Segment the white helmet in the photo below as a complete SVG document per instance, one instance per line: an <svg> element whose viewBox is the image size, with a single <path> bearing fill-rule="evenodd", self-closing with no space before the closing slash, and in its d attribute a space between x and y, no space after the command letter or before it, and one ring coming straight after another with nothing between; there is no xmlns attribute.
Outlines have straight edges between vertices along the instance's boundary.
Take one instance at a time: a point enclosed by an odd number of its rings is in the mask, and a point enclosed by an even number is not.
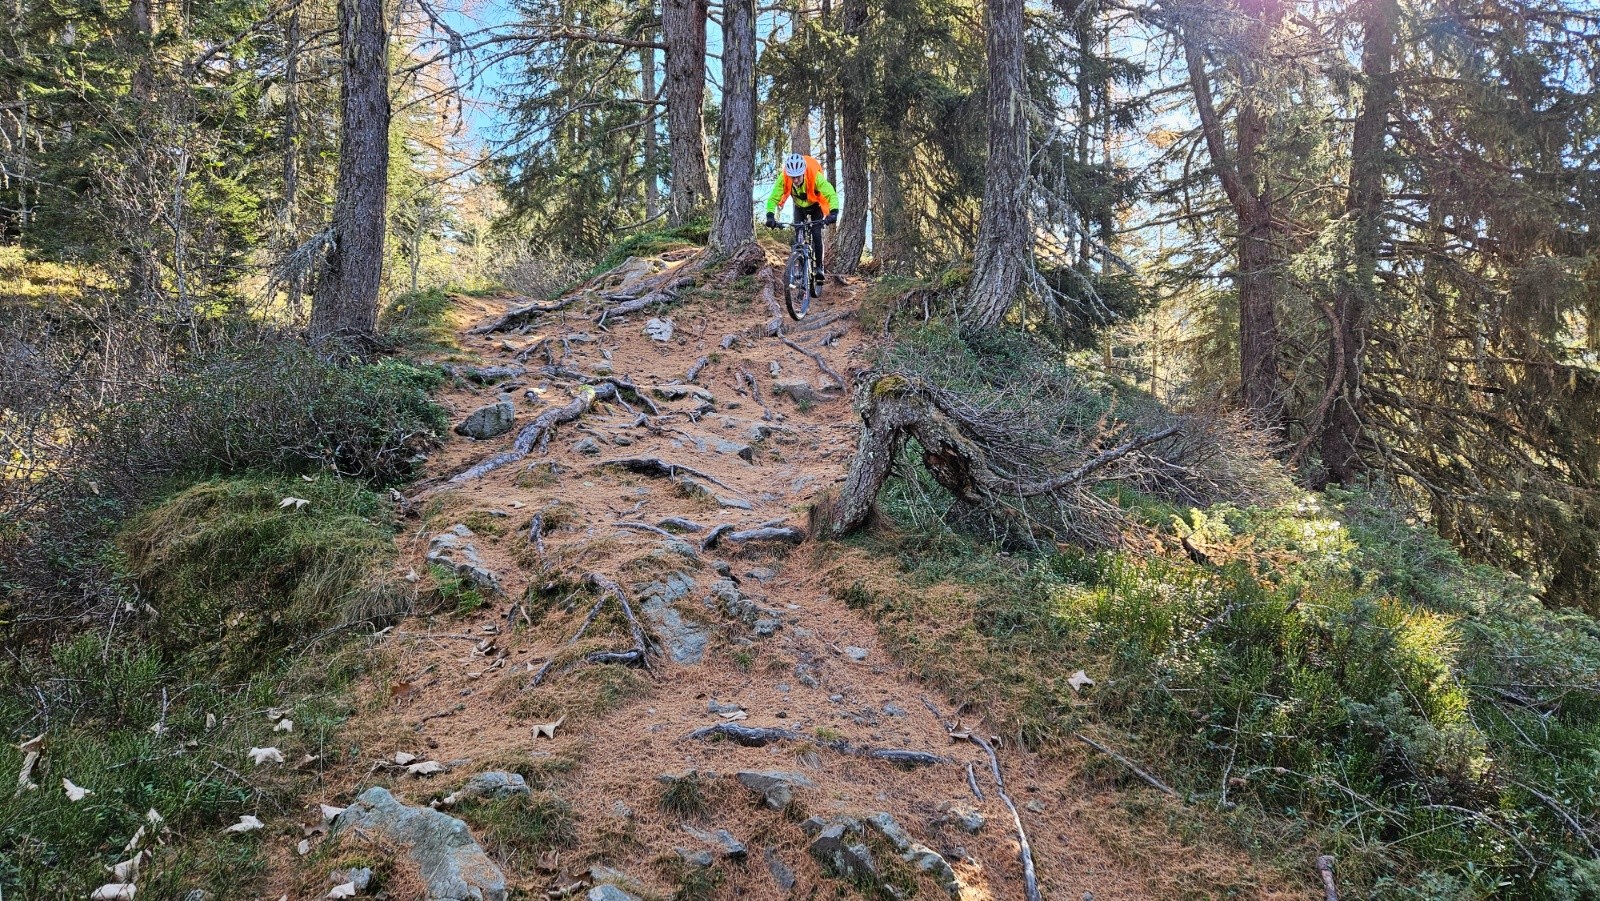
<svg viewBox="0 0 1600 901"><path fill-rule="evenodd" d="M792 178L798 178L804 175L806 171L806 159L802 154L796 153L790 153L785 158L783 164L783 170L785 174Z"/></svg>

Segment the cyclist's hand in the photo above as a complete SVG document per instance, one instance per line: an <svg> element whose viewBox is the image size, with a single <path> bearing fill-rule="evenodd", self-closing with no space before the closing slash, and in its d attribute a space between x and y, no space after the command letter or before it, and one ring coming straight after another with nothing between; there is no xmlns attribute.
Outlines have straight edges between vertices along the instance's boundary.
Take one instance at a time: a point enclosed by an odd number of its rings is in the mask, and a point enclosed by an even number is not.
<svg viewBox="0 0 1600 901"><path fill-rule="evenodd" d="M829 212L823 221L826 224L831 225L837 223L838 219L838 211L834 210Z"/></svg>
<svg viewBox="0 0 1600 901"><path fill-rule="evenodd" d="M765 227L772 229L779 228L775 215L770 212L766 214Z"/></svg>

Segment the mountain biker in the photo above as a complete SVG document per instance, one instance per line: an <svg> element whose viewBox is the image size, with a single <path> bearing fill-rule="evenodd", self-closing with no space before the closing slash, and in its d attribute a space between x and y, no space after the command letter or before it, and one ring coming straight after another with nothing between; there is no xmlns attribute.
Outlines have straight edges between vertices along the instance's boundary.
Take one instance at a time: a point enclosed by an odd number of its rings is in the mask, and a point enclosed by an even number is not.
<svg viewBox="0 0 1600 901"><path fill-rule="evenodd" d="M781 177L774 185L767 200L766 227L779 228L775 213L792 195L794 202L794 223L818 221L831 225L837 222L839 199L835 189L822 173L821 163L814 157L798 153L790 153L784 158ZM816 262L812 280L819 285L824 282L822 230L813 226L811 233L813 255Z"/></svg>

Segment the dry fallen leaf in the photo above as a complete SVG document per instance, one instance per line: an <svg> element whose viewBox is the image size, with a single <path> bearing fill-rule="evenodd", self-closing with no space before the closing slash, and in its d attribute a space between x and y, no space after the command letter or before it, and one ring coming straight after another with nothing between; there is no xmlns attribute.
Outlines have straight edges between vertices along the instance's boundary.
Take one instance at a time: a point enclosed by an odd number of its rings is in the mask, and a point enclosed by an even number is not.
<svg viewBox="0 0 1600 901"><path fill-rule="evenodd" d="M284 758L280 750L275 747L252 747L248 753L254 763L259 766L265 763L284 763Z"/></svg>
<svg viewBox="0 0 1600 901"><path fill-rule="evenodd" d="M329 899L344 899L356 897L357 891L356 886L352 881L336 886L325 896Z"/></svg>
<svg viewBox="0 0 1600 901"><path fill-rule="evenodd" d="M292 720L286 718L278 721L275 725L273 731L276 732L292 732L294 728L294 724Z"/></svg>
<svg viewBox="0 0 1600 901"><path fill-rule="evenodd" d="M68 779L62 778L62 784L69 801L76 803L81 801L86 797L94 794L93 790L89 790L75 784Z"/></svg>
<svg viewBox="0 0 1600 901"><path fill-rule="evenodd" d="M307 499L292 497L284 497L279 504L280 508L294 507L297 510L302 509L310 503Z"/></svg>
<svg viewBox="0 0 1600 901"><path fill-rule="evenodd" d="M275 722L287 716L290 711L290 708L269 708L266 712L269 721Z"/></svg>
<svg viewBox="0 0 1600 901"><path fill-rule="evenodd" d="M147 810L146 819L151 826L157 828L161 827L164 822L164 818L154 809L152 808Z"/></svg>
<svg viewBox="0 0 1600 901"><path fill-rule="evenodd" d="M259 819L252 815L242 815L238 823L226 828L224 832L241 834L263 828L264 824Z"/></svg>
<svg viewBox="0 0 1600 901"><path fill-rule="evenodd" d="M46 736L42 733L33 738L25 741L18 745L20 751L25 754L32 752L41 752L44 746Z"/></svg>
<svg viewBox="0 0 1600 901"><path fill-rule="evenodd" d="M90 897L90 901L134 901L137 886L131 883L110 883L97 888Z"/></svg>
<svg viewBox="0 0 1600 901"><path fill-rule="evenodd" d="M431 776L445 771L448 769L441 763L429 760L413 764L406 769L407 774L413 776Z"/></svg>
<svg viewBox="0 0 1600 901"><path fill-rule="evenodd" d="M535 724L532 728L533 735L536 739L541 736L552 739L555 737L555 732L564 722L565 716L553 722L541 724Z"/></svg>
<svg viewBox="0 0 1600 901"><path fill-rule="evenodd" d="M1067 680L1069 684L1075 692L1081 692L1083 688L1095 686L1095 682L1092 678L1088 677L1084 670L1080 669L1071 675Z"/></svg>
<svg viewBox="0 0 1600 901"><path fill-rule="evenodd" d="M543 853L537 858L536 865L540 870L547 872L557 872L559 869L559 854L554 851L548 851Z"/></svg>
<svg viewBox="0 0 1600 901"><path fill-rule="evenodd" d="M420 576L414 568L408 568L408 571L404 578L407 582L414 583L418 582L420 580Z"/></svg>

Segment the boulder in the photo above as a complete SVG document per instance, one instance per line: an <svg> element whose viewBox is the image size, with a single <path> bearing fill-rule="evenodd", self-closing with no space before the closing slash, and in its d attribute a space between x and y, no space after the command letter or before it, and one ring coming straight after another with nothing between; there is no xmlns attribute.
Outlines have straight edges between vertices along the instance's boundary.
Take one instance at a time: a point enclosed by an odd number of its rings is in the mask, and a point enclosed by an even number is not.
<svg viewBox="0 0 1600 901"><path fill-rule="evenodd" d="M364 792L335 821L334 832L336 836L350 830L358 830L381 838L403 848L418 868L426 888L425 901L507 901L505 876L474 839L464 821L432 809L411 807L400 802L386 789L375 787Z"/></svg>
<svg viewBox="0 0 1600 901"><path fill-rule="evenodd" d="M516 773L494 771L475 775L461 788L440 801L440 806L449 807L466 800L479 799L499 800L516 796L527 796L532 793L523 776Z"/></svg>
<svg viewBox="0 0 1600 901"><path fill-rule="evenodd" d="M672 339L674 332L674 325L671 319L665 318L650 318L644 326L644 334L653 340L659 342L667 342Z"/></svg>
<svg viewBox="0 0 1600 901"><path fill-rule="evenodd" d="M454 429L456 433L476 440L482 440L497 437L510 431L515 423L515 406L509 398L503 396L495 403L479 407Z"/></svg>

